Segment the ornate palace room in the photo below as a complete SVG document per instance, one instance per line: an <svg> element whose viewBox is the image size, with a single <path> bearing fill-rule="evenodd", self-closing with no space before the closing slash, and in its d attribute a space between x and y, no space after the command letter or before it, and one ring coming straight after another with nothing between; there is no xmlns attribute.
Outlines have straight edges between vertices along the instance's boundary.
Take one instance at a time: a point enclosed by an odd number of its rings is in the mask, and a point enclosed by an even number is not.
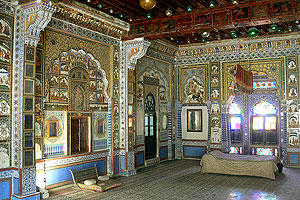
<svg viewBox="0 0 300 200"><path fill-rule="evenodd" d="M202 199L208 200L245 199L298 199L300 195L300 118L299 80L300 30L300 0L75 0L0 0L0 200L79 199L187 199L191 200Z"/></svg>

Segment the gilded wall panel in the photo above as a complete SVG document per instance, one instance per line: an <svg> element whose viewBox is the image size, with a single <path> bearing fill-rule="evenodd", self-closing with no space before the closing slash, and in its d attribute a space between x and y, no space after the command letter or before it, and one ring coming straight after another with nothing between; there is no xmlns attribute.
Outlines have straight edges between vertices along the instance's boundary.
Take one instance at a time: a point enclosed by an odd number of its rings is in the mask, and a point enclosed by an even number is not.
<svg viewBox="0 0 300 200"><path fill-rule="evenodd" d="M103 69L105 73L101 73L106 75L105 79L110 79L111 70L112 52L109 45L95 41L92 41L87 39L61 33L53 31L49 29L45 31L45 73L49 73L49 72L63 75L64 73L67 74L68 69L64 69L62 65L60 72L58 68L55 68L57 60L57 58L63 58L59 55L64 52L69 52L71 48L76 51L83 50L84 52L93 56L95 60L99 61L101 69ZM47 91L47 88L53 88L54 91L57 86L67 87L66 77L62 76L59 77L55 76L47 77L51 80L49 82L50 86L45 84L45 94L52 91ZM95 84L90 87L96 87L95 90L102 86L97 81L97 73L95 75ZM57 90L57 96L65 96L62 90ZM108 84L108 93L111 97L111 87L109 82ZM101 94L98 95L96 91L95 95L95 99L101 98ZM88 63L89 66L94 66L94 63ZM91 97L93 101L93 96L91 93ZM99 74L100 79L102 75ZM74 59L77 60L76 56ZM47 84L47 81L44 83ZM67 70L66 72L63 70ZM90 82L93 84L94 82Z"/></svg>
<svg viewBox="0 0 300 200"><path fill-rule="evenodd" d="M178 71L179 75L179 81L178 88L179 92L178 96L180 101L183 102L185 101L191 103L202 103L209 98L207 95L208 91L207 74L207 70L208 66L206 65L199 65L197 66L187 66L179 67Z"/></svg>
<svg viewBox="0 0 300 200"><path fill-rule="evenodd" d="M283 68L284 64L282 58L276 58L272 59L255 61L244 61L224 62L223 65L222 69L223 81L223 100L228 100L229 96L230 96L229 92L229 88L231 84L234 79L234 73L235 73L234 69L237 64L239 64L245 69L249 71L256 72L260 73L261 72L265 73L269 78L274 79L277 83L278 91L277 89L277 94L282 100L283 96L283 91L284 87L283 80Z"/></svg>

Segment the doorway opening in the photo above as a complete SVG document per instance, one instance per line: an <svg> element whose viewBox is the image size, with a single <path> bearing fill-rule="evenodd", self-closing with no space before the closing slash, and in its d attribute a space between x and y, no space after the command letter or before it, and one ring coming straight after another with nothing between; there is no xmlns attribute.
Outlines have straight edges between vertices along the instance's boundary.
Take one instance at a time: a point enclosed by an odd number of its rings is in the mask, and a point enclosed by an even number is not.
<svg viewBox="0 0 300 200"><path fill-rule="evenodd" d="M89 140L88 121L88 117L71 117L71 154L73 154L84 153L89 152Z"/></svg>
<svg viewBox="0 0 300 200"><path fill-rule="evenodd" d="M156 120L155 103L155 99L152 93L150 93L146 96L145 103L145 119L144 117L145 122L144 126L145 130L145 159L148 159L155 158L157 153L156 150L157 146L156 129Z"/></svg>

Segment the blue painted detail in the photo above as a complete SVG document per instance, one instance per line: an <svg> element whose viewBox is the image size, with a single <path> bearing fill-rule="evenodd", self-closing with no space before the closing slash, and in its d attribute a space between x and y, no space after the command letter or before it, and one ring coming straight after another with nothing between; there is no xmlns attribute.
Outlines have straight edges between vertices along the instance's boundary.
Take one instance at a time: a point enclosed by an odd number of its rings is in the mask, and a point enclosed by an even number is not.
<svg viewBox="0 0 300 200"><path fill-rule="evenodd" d="M47 156L59 155L63 155L64 153L64 144L59 144L57 145L46 145L44 149L44 155Z"/></svg>
<svg viewBox="0 0 300 200"><path fill-rule="evenodd" d="M129 172L124 171L120 171L120 173L118 174L125 176L133 175L137 173L137 172L138 171L134 170Z"/></svg>
<svg viewBox="0 0 300 200"><path fill-rule="evenodd" d="M28 197L24 196L20 196L20 197L16 195L12 196L11 200L21 200L19 199L26 200L40 200L40 193L39 192L33 195L29 195Z"/></svg>
<svg viewBox="0 0 300 200"><path fill-rule="evenodd" d="M144 165L144 153L137 153L137 165L139 166Z"/></svg>
<svg viewBox="0 0 300 200"><path fill-rule="evenodd" d="M104 140L95 140L94 143L94 148L95 150L100 149L106 149L107 147L107 140L106 139Z"/></svg>
<svg viewBox="0 0 300 200"><path fill-rule="evenodd" d="M160 148L160 159L166 159L168 155L168 148L166 147L162 147L164 148Z"/></svg>
<svg viewBox="0 0 300 200"><path fill-rule="evenodd" d="M13 194L17 194L18 196L19 192L19 178L13 178L14 187L14 191Z"/></svg>
<svg viewBox="0 0 300 200"><path fill-rule="evenodd" d="M105 172L105 161L107 160L102 160L94 162L93 162L76 165L71 166L67 167L60 168L46 171L46 183L47 187L49 185L55 184L66 181L71 180L72 178L70 171L70 169L74 170L74 171L83 169L91 167L93 167L95 163L97 165L97 169L99 174Z"/></svg>
<svg viewBox="0 0 300 200"><path fill-rule="evenodd" d="M184 156L187 157L202 157L206 152L206 151L205 147L188 146L184 146Z"/></svg>
<svg viewBox="0 0 300 200"><path fill-rule="evenodd" d="M119 172L119 156L115 156L114 159L114 174L118 174Z"/></svg>
<svg viewBox="0 0 300 200"><path fill-rule="evenodd" d="M299 164L299 155L297 154L289 154L289 164Z"/></svg>
<svg viewBox="0 0 300 200"><path fill-rule="evenodd" d="M11 184L11 180L9 179L7 180L0 180L0 186L1 190L0 195L0 199L10 199Z"/></svg>
<svg viewBox="0 0 300 200"><path fill-rule="evenodd" d="M121 161L121 170L126 170L126 158L123 154L121 157L120 155Z"/></svg>

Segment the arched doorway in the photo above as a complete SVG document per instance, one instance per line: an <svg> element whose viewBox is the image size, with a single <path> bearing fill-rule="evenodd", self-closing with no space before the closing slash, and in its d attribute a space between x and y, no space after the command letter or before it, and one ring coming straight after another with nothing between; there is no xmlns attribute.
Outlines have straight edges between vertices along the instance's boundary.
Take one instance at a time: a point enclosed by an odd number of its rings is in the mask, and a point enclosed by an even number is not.
<svg viewBox="0 0 300 200"><path fill-rule="evenodd" d="M145 116L144 120L145 132L145 159L149 159L157 157L156 156L156 142L157 144L156 137L156 118L155 103L155 99L152 93L150 93L146 96L145 101Z"/></svg>

